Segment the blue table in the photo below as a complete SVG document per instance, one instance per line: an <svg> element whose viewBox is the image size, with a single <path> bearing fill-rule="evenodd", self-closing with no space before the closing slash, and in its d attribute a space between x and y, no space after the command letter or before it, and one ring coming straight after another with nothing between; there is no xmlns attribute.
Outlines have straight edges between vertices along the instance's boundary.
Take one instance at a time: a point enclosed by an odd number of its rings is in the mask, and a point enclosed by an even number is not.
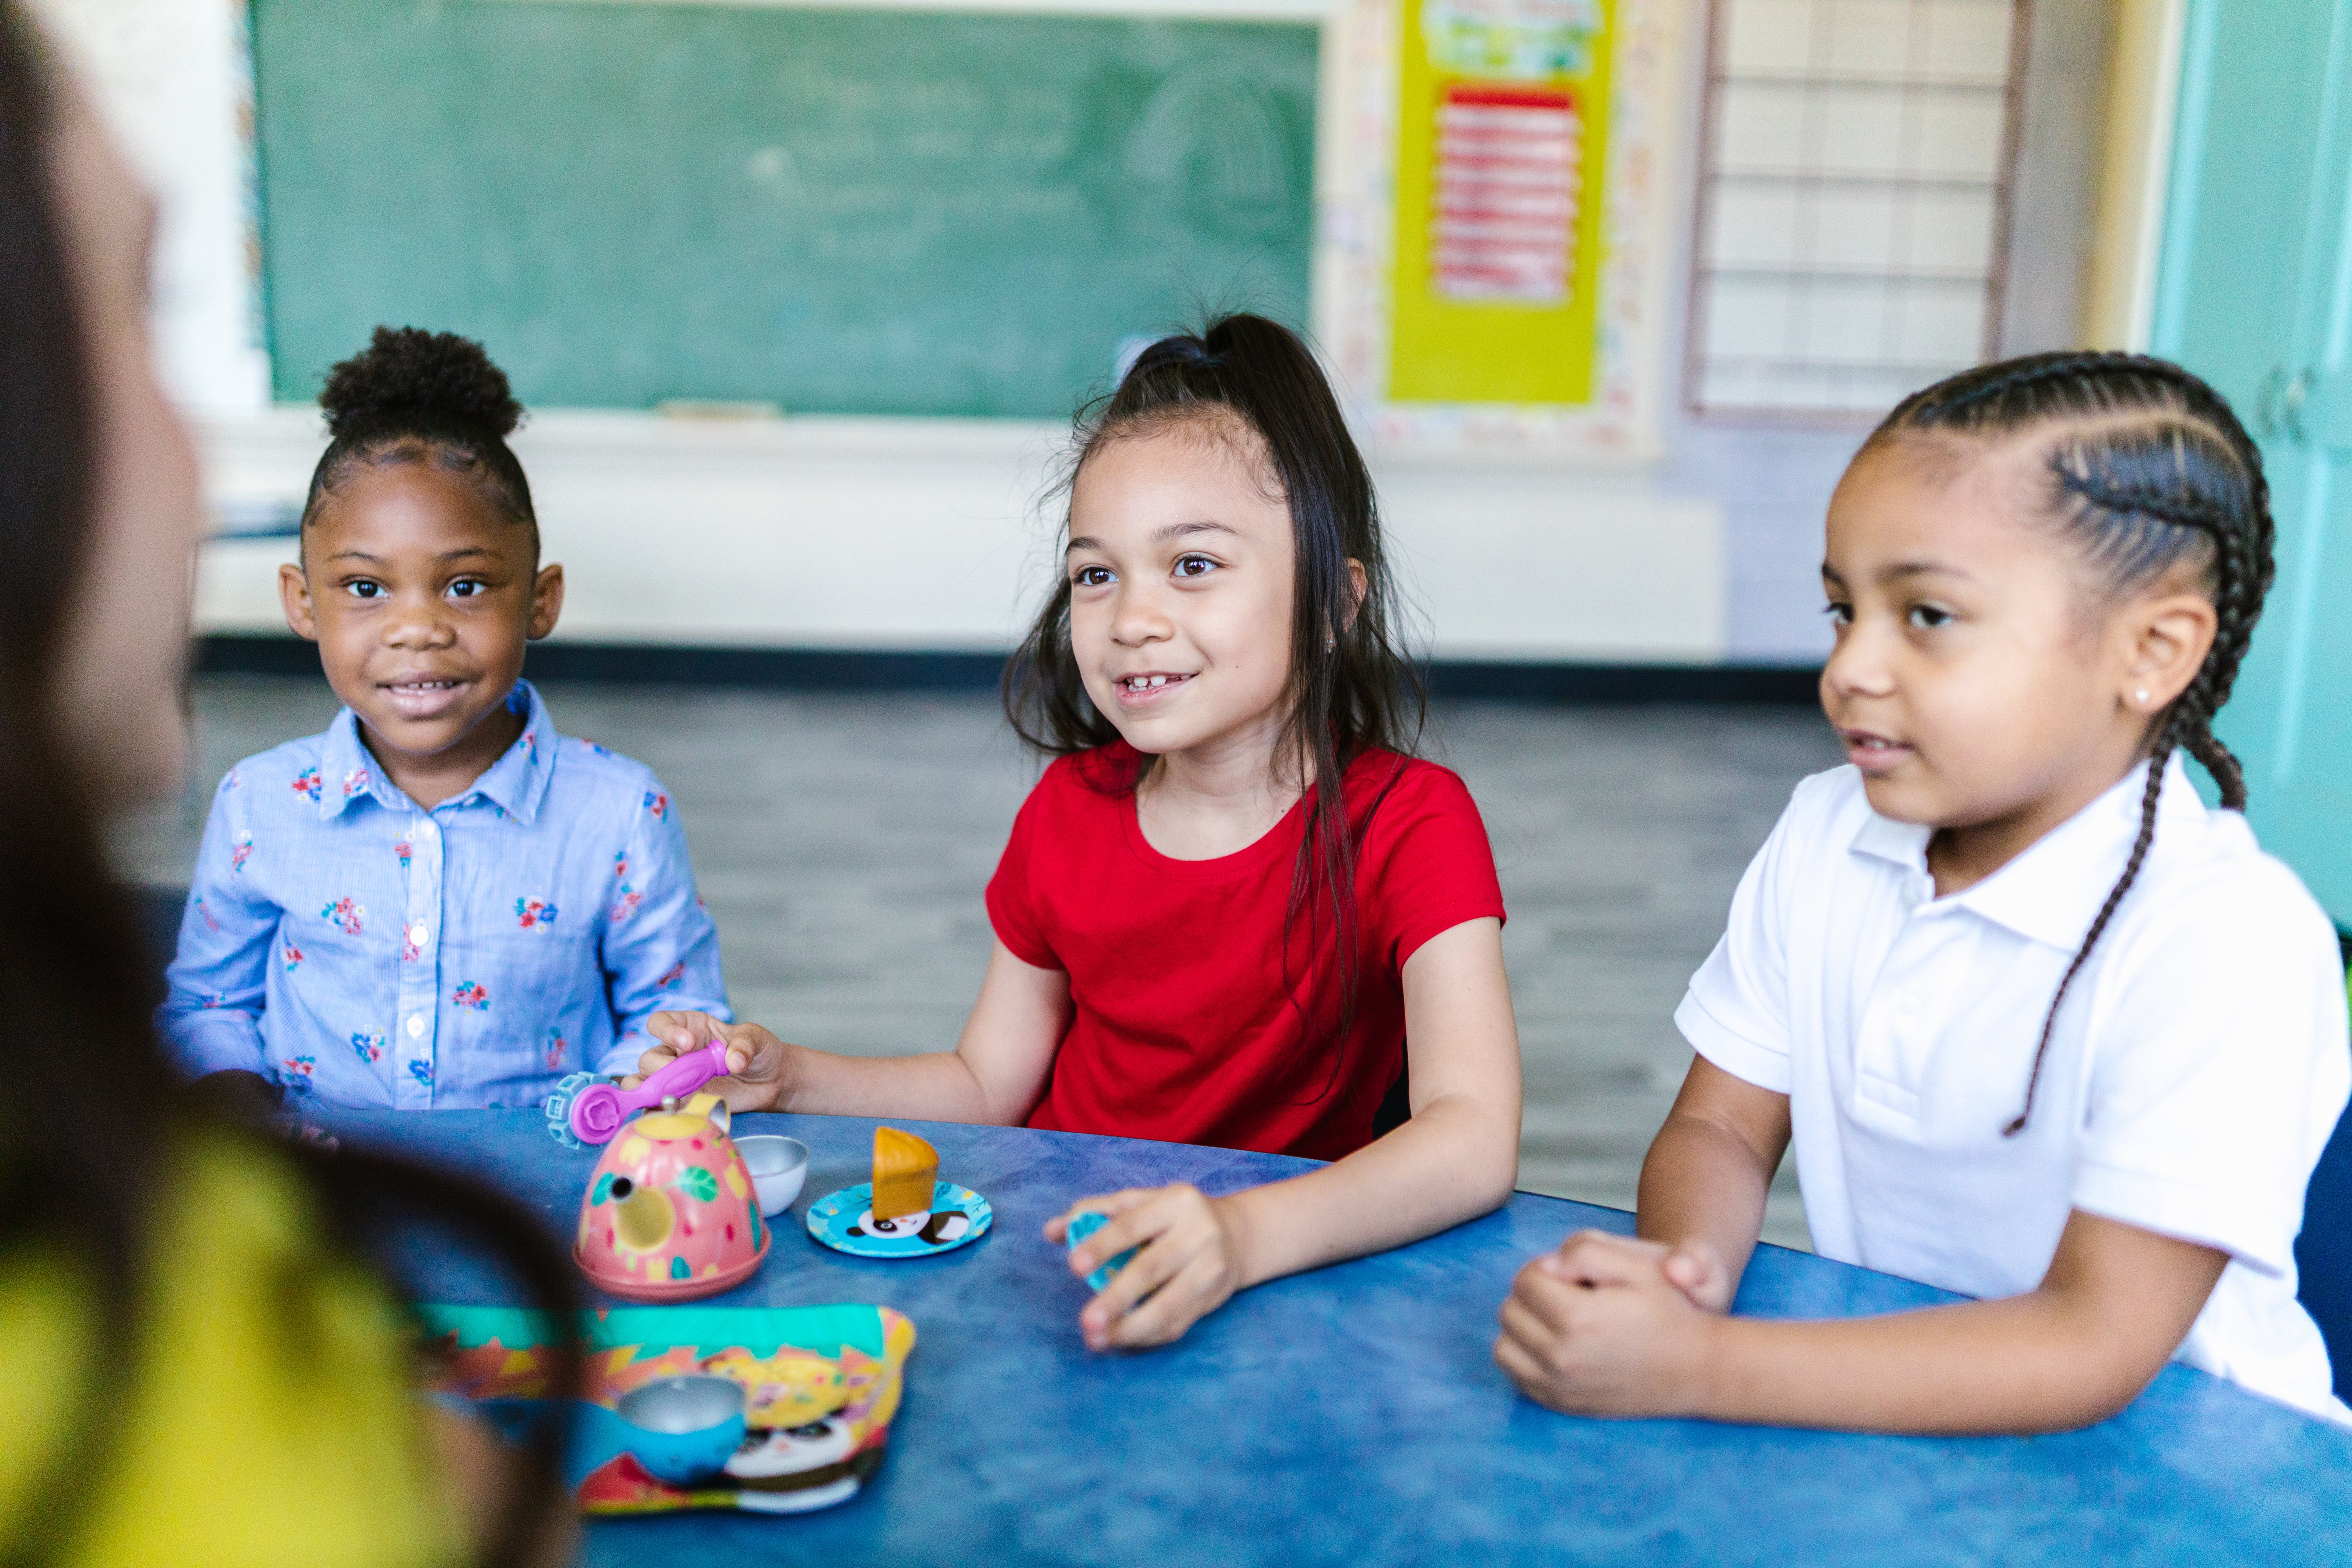
<svg viewBox="0 0 2352 1568"><path fill-rule="evenodd" d="M1486 1563L2311 1563L2352 1562L2352 1436L2175 1364L2124 1415L2084 1433L2023 1439L1902 1439L1671 1422L1597 1422L1558 1415L1520 1398L1489 1357L1497 1309L1519 1264L1581 1226L1629 1230L1630 1215L1523 1194L1499 1213L1411 1247L1280 1281L1241 1295L1172 1348L1131 1356L1088 1353L1074 1321L1087 1293L1038 1229L1073 1196L1182 1179L1217 1194L1294 1173L1307 1163L1247 1152L1004 1129L915 1123L941 1151L943 1172L992 1199L996 1230L975 1246L905 1264L853 1259L817 1247L799 1224L810 1201L866 1177L873 1122L858 1119L743 1116L738 1131L786 1131L812 1148L810 1180L762 1272L728 1300L777 1305L871 1300L908 1312L920 1334L887 1459L868 1489L838 1510L794 1519L708 1513L598 1521L586 1531L587 1563L1000 1564L1113 1561L1134 1564ZM470 1170L538 1207L568 1239L593 1156L556 1146L537 1112L342 1113L320 1119L349 1139ZM1926 1287L1767 1247L1749 1268L1738 1310L1764 1316L1852 1316L1949 1299ZM408 1262L427 1300L493 1304L497 1284L467 1258L428 1246Z"/></svg>

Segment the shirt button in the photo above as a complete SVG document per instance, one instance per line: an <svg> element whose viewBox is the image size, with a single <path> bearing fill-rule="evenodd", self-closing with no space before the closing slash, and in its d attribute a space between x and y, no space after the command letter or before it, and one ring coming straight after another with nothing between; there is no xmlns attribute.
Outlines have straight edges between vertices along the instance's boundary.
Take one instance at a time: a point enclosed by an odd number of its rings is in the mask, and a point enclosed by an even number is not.
<svg viewBox="0 0 2352 1568"><path fill-rule="evenodd" d="M409 936L411 942L415 946L423 947L429 939L429 928L420 921L410 928Z"/></svg>
<svg viewBox="0 0 2352 1568"><path fill-rule="evenodd" d="M407 1032L412 1038L422 1037L425 1022L422 1015L411 1015L407 1020L406 1026Z"/></svg>

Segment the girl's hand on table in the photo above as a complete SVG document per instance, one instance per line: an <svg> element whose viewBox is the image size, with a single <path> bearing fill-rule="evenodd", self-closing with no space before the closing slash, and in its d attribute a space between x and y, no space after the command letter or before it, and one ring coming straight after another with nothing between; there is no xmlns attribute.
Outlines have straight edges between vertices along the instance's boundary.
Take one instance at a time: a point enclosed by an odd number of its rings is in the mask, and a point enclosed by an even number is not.
<svg viewBox="0 0 2352 1568"><path fill-rule="evenodd" d="M1555 1409L1580 1415L1637 1416L1696 1414L1704 1396L1719 1310L1702 1306L1691 1292L1721 1284L1703 1278L1687 1284L1672 1277L1670 1263L1699 1264L1695 1253L1634 1238L1585 1230L1521 1269L1501 1312L1502 1331L1493 1353L1526 1395Z"/></svg>
<svg viewBox="0 0 2352 1568"><path fill-rule="evenodd" d="M1109 1221L1069 1254L1070 1268L1080 1279L1130 1248L1140 1248L1080 1312L1080 1330L1090 1350L1139 1349L1173 1342L1197 1321L1224 1303L1240 1283L1241 1238L1235 1212L1228 1201L1210 1198L1187 1183L1158 1188L1134 1189L1082 1200L1044 1227L1048 1241L1063 1242L1070 1221L1080 1210L1103 1214Z"/></svg>
<svg viewBox="0 0 2352 1568"><path fill-rule="evenodd" d="M1689 1239L1665 1252L1661 1266L1664 1276L1700 1309L1717 1314L1727 1312L1737 1288L1728 1268L1716 1247L1704 1239ZM1653 1242L1643 1246L1660 1246Z"/></svg>
<svg viewBox="0 0 2352 1568"><path fill-rule="evenodd" d="M791 1047L765 1027L751 1024L727 1024L699 1011L655 1013L646 1023L646 1033L657 1043L642 1054L637 1072L622 1079L622 1088L636 1088L647 1076L672 1060L720 1039L728 1043L728 1076L712 1080L708 1088L722 1096L731 1111L784 1110L791 1086Z"/></svg>

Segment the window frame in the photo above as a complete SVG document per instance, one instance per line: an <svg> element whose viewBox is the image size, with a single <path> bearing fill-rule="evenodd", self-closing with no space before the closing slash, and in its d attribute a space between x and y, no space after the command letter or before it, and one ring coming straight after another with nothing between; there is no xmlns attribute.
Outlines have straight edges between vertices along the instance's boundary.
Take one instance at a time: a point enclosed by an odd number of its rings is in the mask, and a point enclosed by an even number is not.
<svg viewBox="0 0 2352 1568"><path fill-rule="evenodd" d="M1701 103L1692 170L1692 201L1679 402L1685 417L1708 424L1802 429L1871 428L1884 416L1886 407L1798 406L1708 402L1704 395L1708 367L1707 329L1713 283L1726 270L1710 262L1717 191L1723 178L1716 156L1726 86L1732 82L1727 62L1731 11L1743 0L1708 0L1701 82ZM1991 185L1991 229L1983 313L1975 363L1997 358L2008 303L2017 170L2027 79L2033 0L2002 0L2010 12L1999 146ZM1896 174L1885 182L1895 188L1932 186L1936 181ZM1915 11L1940 0L1884 0ZM1820 189L1820 175L1808 173L1792 177ZM1809 76L1797 85L1809 89L1823 79ZM1915 90L1906 85L1899 90L1905 100ZM1808 0L1817 10L1830 0Z"/></svg>

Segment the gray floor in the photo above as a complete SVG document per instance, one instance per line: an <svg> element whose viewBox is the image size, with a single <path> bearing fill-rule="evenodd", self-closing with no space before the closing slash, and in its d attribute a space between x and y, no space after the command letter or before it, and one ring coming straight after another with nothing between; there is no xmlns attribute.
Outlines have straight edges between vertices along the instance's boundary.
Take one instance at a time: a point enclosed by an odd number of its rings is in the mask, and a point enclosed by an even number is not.
<svg viewBox="0 0 2352 1568"><path fill-rule="evenodd" d="M991 945L981 892L1034 772L985 697L807 695L554 686L545 691L559 726L642 759L660 773L679 805L705 895L719 920L731 994L739 1012L811 1045L871 1055L941 1048L954 1041ZM1640 1161L1689 1059L1669 1018L1689 973L1714 942L1737 878L1800 776L1836 763L1834 743L1811 710L1570 710L1458 703L1440 713L1434 753L1465 774L1487 819L1511 917L1505 937L1524 1047L1527 1094L1520 1183L1526 1189L1631 1207ZM184 883L214 782L238 758L325 725L336 704L319 680L206 677L194 686L196 768L185 802L121 825L117 855L127 875L152 884ZM1782 1171L1766 1235L1803 1246L1804 1226L1790 1172Z"/></svg>

